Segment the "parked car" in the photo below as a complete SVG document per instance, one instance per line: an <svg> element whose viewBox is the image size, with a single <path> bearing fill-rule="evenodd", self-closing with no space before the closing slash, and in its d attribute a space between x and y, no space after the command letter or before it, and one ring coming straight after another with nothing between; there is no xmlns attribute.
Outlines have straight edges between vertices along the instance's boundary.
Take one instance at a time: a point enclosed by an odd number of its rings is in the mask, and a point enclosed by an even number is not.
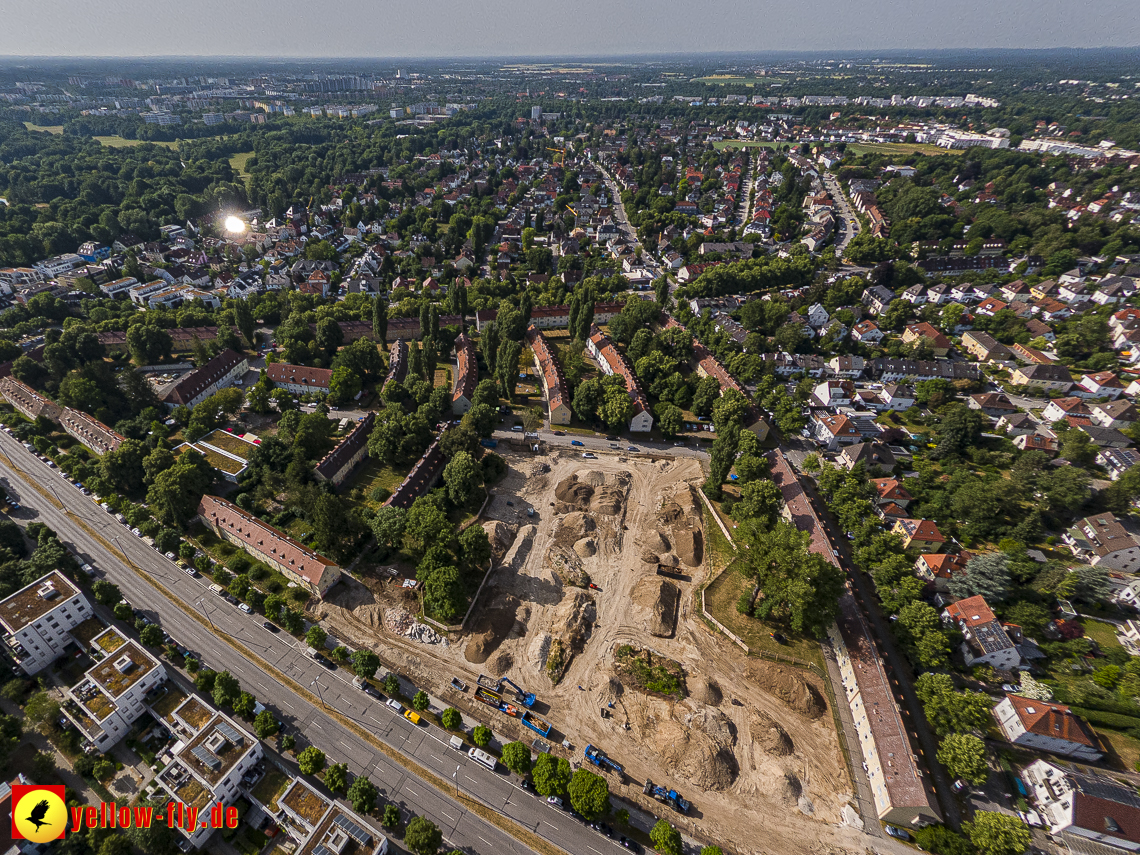
<svg viewBox="0 0 1140 855"><path fill-rule="evenodd" d="M572 440L571 442L571 446L584 447L584 443L582 441L576 440Z"/></svg>
<svg viewBox="0 0 1140 855"><path fill-rule="evenodd" d="M386 705L391 709L398 714L402 714L404 709L402 705L397 701L393 699L386 700Z"/></svg>
<svg viewBox="0 0 1140 855"><path fill-rule="evenodd" d="M263 628L275 634L280 632L280 628L271 622L269 621L263 621L262 624Z"/></svg>
<svg viewBox="0 0 1140 855"><path fill-rule="evenodd" d="M564 808L564 803L562 798L555 796L549 796L547 799L547 804L557 808L561 810Z"/></svg>
<svg viewBox="0 0 1140 855"><path fill-rule="evenodd" d="M243 602L238 607L241 611L247 614L252 614L253 610L249 604Z"/></svg>
<svg viewBox="0 0 1140 855"><path fill-rule="evenodd" d="M900 840L907 841L911 840L911 835L906 831L887 824L884 829L888 835Z"/></svg>

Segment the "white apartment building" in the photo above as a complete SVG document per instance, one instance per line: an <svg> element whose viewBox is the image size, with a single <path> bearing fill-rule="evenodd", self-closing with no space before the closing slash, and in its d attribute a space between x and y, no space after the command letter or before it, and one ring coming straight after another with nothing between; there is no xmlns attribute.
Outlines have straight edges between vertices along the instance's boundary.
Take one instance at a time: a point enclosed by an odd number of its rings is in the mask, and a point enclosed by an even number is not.
<svg viewBox="0 0 1140 855"><path fill-rule="evenodd" d="M4 633L4 648L26 674L35 675L62 654L63 649L72 641L69 631L93 615L91 606L78 588L59 571L53 571L6 598L0 602L0 626Z"/></svg>
<svg viewBox="0 0 1140 855"><path fill-rule="evenodd" d="M46 278L51 279L76 268L83 266L87 263L82 257L74 253L68 253L38 262L34 265Z"/></svg>
<svg viewBox="0 0 1140 855"><path fill-rule="evenodd" d="M137 287L139 284L137 279L133 277L125 277L99 286L101 290L106 296L116 298L124 294L128 294L131 289Z"/></svg>
<svg viewBox="0 0 1140 855"><path fill-rule="evenodd" d="M296 777L277 800L278 811L275 818L279 826L289 837L298 842L297 855L385 855L388 851L388 839L375 831L358 815L339 804L328 800L302 779Z"/></svg>
<svg viewBox="0 0 1140 855"><path fill-rule="evenodd" d="M1003 733L1012 744L1035 750L1039 750L1068 757L1085 762L1094 762L1103 757L1084 722L1065 705L1009 694L993 708L993 713Z"/></svg>
<svg viewBox="0 0 1140 855"><path fill-rule="evenodd" d="M1066 770L1044 760L1037 760L1022 770L1022 776L1030 790L1030 796L1050 835L1070 852L1080 855L1122 855L1140 850L1140 797L1134 787L1125 785L1112 778L1097 774L1083 774Z"/></svg>
<svg viewBox="0 0 1140 855"><path fill-rule="evenodd" d="M232 718L209 707L196 698L190 697L173 713L180 738L171 751L172 760L155 779L173 799L198 808L203 814L219 802L226 806L233 805L243 789L252 785L263 771L259 767L264 755L261 743ZM211 827L189 830L179 828L191 846L199 849L216 830ZM185 710L188 705L194 707L192 713Z"/></svg>
<svg viewBox="0 0 1140 855"><path fill-rule="evenodd" d="M114 628L109 628L91 641L90 651L99 661L88 670L81 680L67 691L62 711L97 750L105 752L129 732L132 724L145 710L145 700L148 694L166 680L166 672L158 659Z"/></svg>

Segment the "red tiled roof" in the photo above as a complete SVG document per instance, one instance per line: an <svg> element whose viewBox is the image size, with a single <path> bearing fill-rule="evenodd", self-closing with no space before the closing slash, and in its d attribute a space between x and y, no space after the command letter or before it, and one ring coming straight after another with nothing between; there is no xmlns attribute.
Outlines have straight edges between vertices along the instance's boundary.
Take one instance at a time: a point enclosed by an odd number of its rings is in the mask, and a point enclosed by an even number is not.
<svg viewBox="0 0 1140 855"><path fill-rule="evenodd" d="M465 398L470 402L474 394L478 379L478 366L475 346L472 340L464 333L459 336L455 344L457 359L457 371L452 398L453 404L461 398Z"/></svg>
<svg viewBox="0 0 1140 855"><path fill-rule="evenodd" d="M1069 706L1026 698L1016 695L1007 695L1024 727L1031 733L1064 740L1095 748L1097 747L1087 732L1082 720L1070 711Z"/></svg>
<svg viewBox="0 0 1140 855"><path fill-rule="evenodd" d="M272 363L267 368L267 376L273 382L279 384L299 384L317 389L328 390L333 373L331 369L316 368L307 366L283 363Z"/></svg>
<svg viewBox="0 0 1140 855"><path fill-rule="evenodd" d="M911 501L913 498L897 479L891 478L880 478L878 479L870 479L870 483L874 486L880 499Z"/></svg>
<svg viewBox="0 0 1140 855"><path fill-rule="evenodd" d="M964 623L968 627L973 627L991 623L995 621L996 617L982 596L976 595L959 601L946 607L946 612L953 618Z"/></svg>

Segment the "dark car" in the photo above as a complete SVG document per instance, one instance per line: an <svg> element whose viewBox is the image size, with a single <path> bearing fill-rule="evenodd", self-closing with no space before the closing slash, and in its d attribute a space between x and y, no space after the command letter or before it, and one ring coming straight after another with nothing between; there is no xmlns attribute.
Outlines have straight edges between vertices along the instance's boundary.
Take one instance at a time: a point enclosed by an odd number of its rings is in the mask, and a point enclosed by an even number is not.
<svg viewBox="0 0 1140 855"><path fill-rule="evenodd" d="M280 628L271 622L269 621L263 621L262 624L263 628L273 633L277 633L280 632Z"/></svg>
<svg viewBox="0 0 1140 855"><path fill-rule="evenodd" d="M884 829L888 835L900 840L907 841L911 840L911 835L906 831L886 824Z"/></svg>
<svg viewBox="0 0 1140 855"><path fill-rule="evenodd" d="M324 667L331 671L335 671L338 670L338 666L328 658L321 654L317 654L315 660Z"/></svg>
<svg viewBox="0 0 1140 855"><path fill-rule="evenodd" d="M529 792L534 793L534 789L532 784L529 779L524 779L519 783L520 788L524 790Z"/></svg>
<svg viewBox="0 0 1140 855"><path fill-rule="evenodd" d="M614 834L612 827L605 823L598 823L596 827L598 831L608 838L613 838Z"/></svg>
<svg viewBox="0 0 1140 855"><path fill-rule="evenodd" d="M235 606L239 604L239 600L234 596L230 594L224 595L224 599L231 604Z"/></svg>
<svg viewBox="0 0 1140 855"><path fill-rule="evenodd" d="M378 700L384 701L386 698L380 691L370 684L365 684L363 691L368 695Z"/></svg>
<svg viewBox="0 0 1140 855"><path fill-rule="evenodd" d="M620 845L634 853L642 853L642 846L636 841L622 835L619 840Z"/></svg>

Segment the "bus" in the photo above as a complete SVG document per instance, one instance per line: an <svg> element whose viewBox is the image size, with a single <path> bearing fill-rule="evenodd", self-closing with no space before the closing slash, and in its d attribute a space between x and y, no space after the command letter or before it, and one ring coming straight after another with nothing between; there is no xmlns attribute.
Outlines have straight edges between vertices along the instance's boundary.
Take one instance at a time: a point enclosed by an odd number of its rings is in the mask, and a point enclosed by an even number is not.
<svg viewBox="0 0 1140 855"><path fill-rule="evenodd" d="M476 747L472 747L468 752L468 756L482 765L493 771L496 769L496 759L488 753Z"/></svg>

